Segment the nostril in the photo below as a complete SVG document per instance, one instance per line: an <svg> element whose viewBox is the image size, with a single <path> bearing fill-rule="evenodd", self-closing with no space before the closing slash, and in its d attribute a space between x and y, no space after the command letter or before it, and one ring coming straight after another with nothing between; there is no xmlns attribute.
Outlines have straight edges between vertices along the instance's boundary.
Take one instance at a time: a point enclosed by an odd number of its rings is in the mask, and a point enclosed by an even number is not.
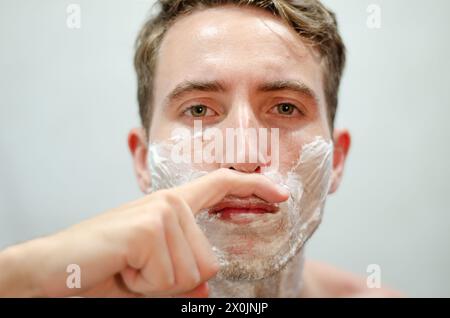
<svg viewBox="0 0 450 318"><path fill-rule="evenodd" d="M230 169L236 171L247 173L261 173L261 166L258 166L252 169L253 168L245 167L238 167L238 169L232 166L228 168Z"/></svg>

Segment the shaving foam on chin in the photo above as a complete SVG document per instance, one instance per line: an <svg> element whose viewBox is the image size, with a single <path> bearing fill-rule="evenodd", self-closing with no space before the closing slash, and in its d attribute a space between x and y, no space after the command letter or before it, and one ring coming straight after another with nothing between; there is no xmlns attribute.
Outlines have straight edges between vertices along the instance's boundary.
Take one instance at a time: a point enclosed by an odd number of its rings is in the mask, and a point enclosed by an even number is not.
<svg viewBox="0 0 450 318"><path fill-rule="evenodd" d="M303 145L300 157L286 173L280 173L278 169L265 168L260 172L277 184L283 186L289 190L290 196L288 200L279 204L279 211L275 213L255 214L244 214L237 216L248 221L241 224L221 221L216 215L203 211L197 214L196 218L200 227L204 232L211 244L220 264L219 279L238 280L253 280L262 279L280 271L298 252L315 230L321 221L325 200L328 192L331 180L333 146L331 141L327 141L320 137L316 137L311 142ZM149 168L151 173L152 191L174 187L187 183L210 172L199 169L199 165L195 165L185 162L174 162L171 157L174 144L174 139L162 142L149 144Z"/></svg>

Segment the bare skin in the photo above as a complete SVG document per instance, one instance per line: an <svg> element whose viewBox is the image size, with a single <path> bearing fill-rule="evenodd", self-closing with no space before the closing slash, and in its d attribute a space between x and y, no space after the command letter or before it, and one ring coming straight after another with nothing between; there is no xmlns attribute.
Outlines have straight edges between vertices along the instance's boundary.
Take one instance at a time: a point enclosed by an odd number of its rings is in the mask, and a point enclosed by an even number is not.
<svg viewBox="0 0 450 318"><path fill-rule="evenodd" d="M350 135L346 129L330 130L327 120L327 107L325 103L321 61L314 57L313 53L287 26L266 13L256 10L236 10L230 7L202 11L182 18L170 28L160 50L158 67L155 77L155 98L152 124L147 135L144 128L133 129L129 134L128 143L132 155L138 183L145 194L152 182L147 164L148 141L166 139L174 128L191 125L192 117L181 115L182 107L200 103L208 108L203 123L223 129L227 127L280 127L282 138L292 140L289 144L280 144L284 159L291 159L310 136L321 136L334 140L333 170L330 194L338 190L350 145ZM257 174L258 164L236 164L231 166L217 165L211 173L181 187L156 192L112 210L53 235L8 248L0 253L0 296L44 297L63 296L139 297L146 296L174 296L205 297L209 295L207 282L216 275L219 267L208 241L195 222L194 217L199 210L214 205L230 194L243 197L255 195L269 202L282 202L288 198L288 194L263 176ZM364 280L321 263L305 261L301 297L395 296L395 293L383 290L371 291L366 288ZM183 80L219 80L227 85L224 92L191 91L176 102L165 104L169 92ZM288 90L261 93L254 89L262 80L294 80L306 84L316 98ZM70 264L78 264L82 271L81 289L67 289L66 284L66 267ZM278 114L273 106L287 100L303 108L289 116Z"/></svg>
<svg viewBox="0 0 450 318"><path fill-rule="evenodd" d="M316 261L310 260L305 262L303 277L304 287L299 297L313 298L322 297L334 298L341 297L382 297L386 298L397 297L403 297L402 294L389 288L368 288L366 282L365 278L353 274L339 269L330 265Z"/></svg>
<svg viewBox="0 0 450 318"><path fill-rule="evenodd" d="M150 142L167 139L173 129L192 125L192 120L202 119L204 125L224 129L230 127L248 128L253 127L280 127L282 140L280 146L285 159L297 153L307 137L316 135L333 138L334 144L332 181L329 193L334 193L340 185L351 141L349 132L345 129L335 129L332 133L326 119L327 109L324 96L323 79L323 66L312 50L281 22L262 11L251 9L245 10L231 6L204 10L180 19L170 28L161 46L155 80L153 111L153 120L149 129ZM313 262L306 261L303 275L304 287L300 296L306 297L366 295L371 293L366 287L365 279ZM138 127L130 132L129 141L139 185L143 191L151 184L150 172L146 164L148 139L146 133ZM271 80L292 79L305 84L317 96L315 101L301 94L287 90L265 93L258 92L254 87ZM167 99L175 85L186 81L218 81L224 84L224 91L208 90L191 90L174 101ZM278 115L271 106L279 99L292 101L304 107L302 116L296 110L289 117ZM233 168L246 174L259 170L258 164L217 165L212 168ZM207 110L205 116L193 118L189 111L189 106L198 104L205 106ZM259 101L273 99L274 103L268 106ZM377 291L379 296L391 296L382 289ZM283 137L296 141L293 143L283 143ZM281 162L282 167L288 163Z"/></svg>
<svg viewBox="0 0 450 318"><path fill-rule="evenodd" d="M205 293L205 283L218 272L216 259L206 238L196 224L194 216L200 209L209 207L219 202L228 194L244 197L255 195L269 202L280 202L288 199L288 193L263 176L254 174L244 174L227 169L220 169L181 187L156 192L141 199L93 218L54 235L9 248L0 253L0 266L2 273L0 280L0 296L49 297L82 295L86 296L173 296L185 294L189 296ZM68 289L66 283L66 267L70 264L78 264L82 271L81 289Z"/></svg>

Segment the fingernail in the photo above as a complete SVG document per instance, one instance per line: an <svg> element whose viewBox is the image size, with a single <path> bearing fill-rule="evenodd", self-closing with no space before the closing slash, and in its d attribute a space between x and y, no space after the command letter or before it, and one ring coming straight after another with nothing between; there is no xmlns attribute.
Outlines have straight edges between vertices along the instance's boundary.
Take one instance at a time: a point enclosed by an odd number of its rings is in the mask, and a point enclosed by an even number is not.
<svg viewBox="0 0 450 318"><path fill-rule="evenodd" d="M277 185L278 188L280 193L281 194L285 196L289 196L290 194L290 192L286 186L282 185Z"/></svg>

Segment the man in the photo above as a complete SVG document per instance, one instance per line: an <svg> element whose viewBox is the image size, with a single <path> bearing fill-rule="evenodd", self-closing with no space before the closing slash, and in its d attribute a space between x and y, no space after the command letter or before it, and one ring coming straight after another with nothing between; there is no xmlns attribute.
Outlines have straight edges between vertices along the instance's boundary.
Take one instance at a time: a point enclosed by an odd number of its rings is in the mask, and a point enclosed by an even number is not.
<svg viewBox="0 0 450 318"><path fill-rule="evenodd" d="M195 0L160 0L160 12L145 24L138 38L135 64L138 76L138 96L142 127L131 130L128 140L139 185L147 196L53 235L8 248L0 254L0 294L14 296L176 296L313 297L394 295L383 290L372 291L366 288L364 280L322 264L303 260L303 245L319 225L326 194L337 191L350 145L350 134L333 128L339 84L345 62L345 49L338 32L334 15L318 1L256 0L231 1ZM244 152L243 160L223 160L231 151L255 148L251 133L236 134L239 147L213 148L213 160L191 160L199 149L184 148L184 161L176 163L172 155L181 142L192 141L194 145L206 146L208 131L228 136L227 129L264 131L270 129L271 146L266 154L257 147L255 161ZM81 270L80 289L68 289L66 268L75 263ZM184 136L182 131L195 132Z"/></svg>

